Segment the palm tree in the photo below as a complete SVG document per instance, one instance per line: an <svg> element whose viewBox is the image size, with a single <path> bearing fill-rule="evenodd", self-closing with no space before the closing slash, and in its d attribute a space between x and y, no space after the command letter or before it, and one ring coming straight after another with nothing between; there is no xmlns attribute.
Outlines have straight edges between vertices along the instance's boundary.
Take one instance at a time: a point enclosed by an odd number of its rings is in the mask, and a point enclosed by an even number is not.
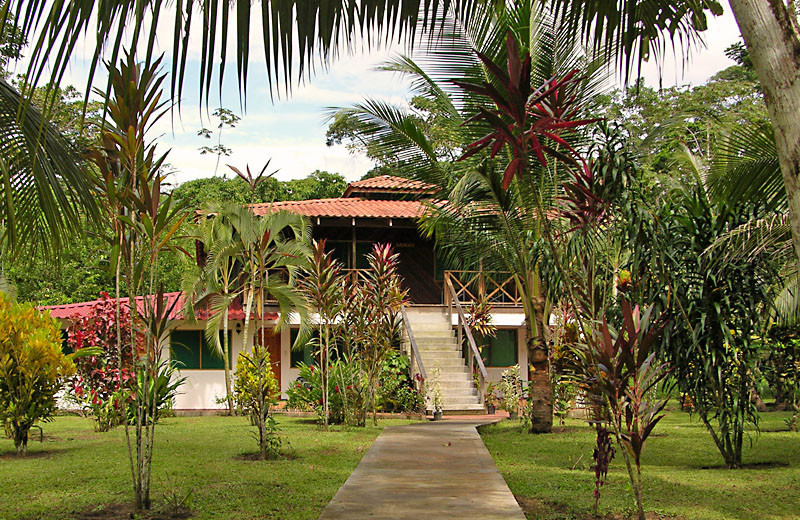
<svg viewBox="0 0 800 520"><path fill-rule="evenodd" d="M241 266L239 285L244 307L244 346L250 345L250 317L263 318L267 301L274 300L280 309L279 328L288 325L290 314L294 312L303 317L307 306L304 298L295 285L297 270L307 265L310 254L310 227L306 219L300 215L283 210L271 212L257 217L247 206L234 206L226 215L234 230L238 251L238 260ZM216 315L211 320L219 320L220 316Z"/></svg>
<svg viewBox="0 0 800 520"><path fill-rule="evenodd" d="M224 359L226 388L229 411L233 414L233 406L231 389L228 329L228 310L235 300L242 300L245 313L243 346L247 348L250 344L250 320L254 314L257 321L263 320L265 307L270 300L274 300L280 309L281 325L288 323L287 317L293 312L305 317L306 303L299 291L294 288L295 271L306 265L310 252L308 246L308 224L301 216L285 211L279 211L256 217L248 207L232 203L208 204L203 213L207 216L199 225L199 235L207 255L202 266L191 271L183 281L186 315L194 319L197 305L206 305L209 311L205 333L207 342L216 346L217 351ZM219 331L223 331L223 341L219 339Z"/></svg>
<svg viewBox="0 0 800 520"><path fill-rule="evenodd" d="M196 319L196 307L201 304L214 315L222 316L221 324L216 320L207 320L206 325L206 341L215 346L216 352L224 361L226 396L229 414L234 414L230 365L229 309L240 293L238 272L239 270L240 242L235 239L234 230L227 216L235 210L233 203L219 205L211 204L204 208L203 214L215 216L202 219L197 228L197 234L207 255L202 266L198 265L186 272L182 283L185 300L184 314L192 321ZM222 341L219 340L222 331Z"/></svg>
<svg viewBox="0 0 800 520"><path fill-rule="evenodd" d="M451 160L477 138L489 132L486 125L463 125L482 102L480 97L456 87L449 78L480 80L488 75L488 65L482 63L475 50L500 62L506 61L506 35L510 32L525 44L533 57L531 83L537 86L560 74L578 67L587 71L579 95L588 97L602 79L599 69L602 60L587 60L582 52L546 10L538 10L525 1L512 3L505 10L488 12L468 26L451 17L442 19L443 33L419 45L428 51L419 61L403 56L385 64L382 68L407 75L411 78L415 95L425 96L438 111L439 132L451 135L453 150L437 150L420 118L406 110L379 101L369 100L339 112L338 117L350 118L359 137L384 156L398 160L393 166L402 174L436 184L441 189L436 197L448 200L447 205L432 205L422 221L423 229L436 239L441 253L457 265L468 268L511 272L523 301L528 327L528 346L531 360L537 350L547 351L551 290L540 276L542 258L548 254L543 242L542 223L537 214L537 204L553 207L563 181L562 170L533 166L531 176L535 182L512 182L506 190L504 171L507 164L477 156L456 163ZM533 431L549 431L552 426L552 402L548 362L536 361L531 376L534 405Z"/></svg>
<svg viewBox="0 0 800 520"><path fill-rule="evenodd" d="M23 119L22 128L30 145L27 155L33 157L43 135L44 124L28 124L36 118L29 101L31 92L50 69L49 84L60 84L78 40L90 32L95 43L86 90L88 97L97 68L108 53L114 63L123 48L145 48L147 61L153 56L158 29L168 23L173 30L170 93L173 98L181 99L191 35L201 36L199 88L202 99L207 99L212 86L213 70L217 68L219 85L223 84L229 39L236 41L235 60L240 96L246 96L251 44L264 51L266 71L271 93L290 90L294 80L312 74L316 65L326 65L336 58L343 43L363 34L370 46L389 38L409 39L423 31L429 36L440 33L442 17L448 13L465 25L480 26L492 12L496 3L485 0L430 0L366 0L359 2L316 2L185 0L166 2L159 0L117 0L100 3L89 0L76 0L54 3L47 0L9 0L0 7L2 24L16 24L24 35L34 35L27 77L31 90L25 93L24 109L16 111L21 102L9 103L0 98L7 114L32 114L31 121ZM663 52L669 42L694 41L706 25L706 8L718 14L721 9L717 0L709 0L597 2L570 0L549 0L560 11L571 34L581 36L607 56L616 51L626 72L654 50ZM37 189L20 190L17 183L10 183L13 197L2 196L4 203L17 197L20 202L6 207L0 218L10 221L8 237L33 235L12 232L16 225L38 228L43 239L58 239L64 227L74 227L77 223L75 207L94 208L88 181L71 166L68 152L54 148L52 141L47 147L49 159L57 164L56 175L39 175L34 167L18 172L4 165L3 176L24 179L21 185ZM255 16L262 28L261 38L252 38L251 25ZM37 205L34 193L44 199ZM41 168L42 162L33 161L33 166ZM235 33L229 30L235 19Z"/></svg>

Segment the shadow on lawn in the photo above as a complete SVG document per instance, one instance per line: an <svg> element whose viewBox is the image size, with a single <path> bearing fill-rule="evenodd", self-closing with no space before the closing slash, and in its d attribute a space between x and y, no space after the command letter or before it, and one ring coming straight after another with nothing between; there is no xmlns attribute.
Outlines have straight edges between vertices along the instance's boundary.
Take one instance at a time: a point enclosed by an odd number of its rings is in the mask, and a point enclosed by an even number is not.
<svg viewBox="0 0 800 520"><path fill-rule="evenodd" d="M621 513L610 513L596 516L590 513L578 513L571 511L566 505L542 500L533 497L529 497L522 495L515 495L515 499L523 510L527 518L531 519L564 520L625 520L634 519L636 515L633 510ZM654 512L646 512L646 516L647 520L682 520L686 517L676 516L670 516Z"/></svg>
<svg viewBox="0 0 800 520"><path fill-rule="evenodd" d="M138 514L132 504L126 503L115 503L92 507L73 513L72 520L129 520L134 518L140 520L171 520L188 519L195 515L188 507L176 508L165 507L161 510L156 510Z"/></svg>

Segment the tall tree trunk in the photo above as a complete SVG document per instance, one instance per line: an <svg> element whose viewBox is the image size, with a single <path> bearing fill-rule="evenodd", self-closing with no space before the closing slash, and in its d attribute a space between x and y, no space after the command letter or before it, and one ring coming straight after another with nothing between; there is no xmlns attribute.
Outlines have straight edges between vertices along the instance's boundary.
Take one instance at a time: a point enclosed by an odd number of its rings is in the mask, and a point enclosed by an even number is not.
<svg viewBox="0 0 800 520"><path fill-rule="evenodd" d="M223 320L223 346L224 368L224 372L226 392L226 398L228 406L229 417L234 415L234 408L231 384L231 377L229 333L228 309L226 308L221 311L225 313Z"/></svg>
<svg viewBox="0 0 800 520"><path fill-rule="evenodd" d="M549 364L548 347L546 337L546 330L548 318L545 312L546 301L542 298L536 298L533 302L533 323L529 321L527 346L528 350L528 362L530 367L529 376L530 398L532 402L531 421L531 433L548 433L552 431L553 417L553 403Z"/></svg>
<svg viewBox="0 0 800 520"><path fill-rule="evenodd" d="M800 117L800 31L794 7L781 0L730 0L730 6L736 19L763 89L766 103L774 129L777 150L789 204L791 229L796 253L800 258Z"/></svg>

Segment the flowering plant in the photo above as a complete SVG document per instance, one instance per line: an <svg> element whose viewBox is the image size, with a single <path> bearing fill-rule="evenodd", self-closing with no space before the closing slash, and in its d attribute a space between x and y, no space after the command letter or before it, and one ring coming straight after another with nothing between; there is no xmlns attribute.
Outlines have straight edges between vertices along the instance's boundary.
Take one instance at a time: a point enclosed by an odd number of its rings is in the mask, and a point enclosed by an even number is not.
<svg viewBox="0 0 800 520"><path fill-rule="evenodd" d="M131 346L131 320L129 310L126 306L119 306L120 335L118 338L116 301L103 291L87 315L76 319L68 329L66 341L68 347L75 352L90 347L100 349L101 355L81 357L75 360L77 370L76 374L69 382L69 388L72 398L86 414L93 417L97 431L108 431L121 422L127 402L130 398L130 389L133 382L133 358ZM137 349L142 341L137 336Z"/></svg>

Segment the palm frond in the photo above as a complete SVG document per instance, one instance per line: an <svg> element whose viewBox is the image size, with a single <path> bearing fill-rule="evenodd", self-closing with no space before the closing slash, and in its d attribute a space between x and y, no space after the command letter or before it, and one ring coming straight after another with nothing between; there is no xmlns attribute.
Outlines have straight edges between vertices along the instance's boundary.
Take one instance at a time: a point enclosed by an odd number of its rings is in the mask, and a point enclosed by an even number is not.
<svg viewBox="0 0 800 520"><path fill-rule="evenodd" d="M3 23L13 22L21 27L23 33L40 35L32 44L28 76L35 85L47 70L51 70L51 83L59 84L69 64L77 43L83 36L94 42L87 88L91 86L94 73L101 61L110 54L110 61L115 62L122 49L146 48L145 61L150 61L155 51L157 29L165 24L172 25L172 64L171 93L173 99L180 99L186 77L186 67L191 37L201 38L199 88L201 100L207 100L215 78L221 86L225 77L229 43L235 42L236 77L240 96L246 95L251 50L258 48L263 50L270 91L289 91L294 81L311 75L316 66L327 66L343 47L352 49L351 41L362 35L369 46L410 37L421 27L429 27L437 16L446 11L467 20L478 2L471 0L452 2L445 0L355 0L314 2L303 0L175 0L171 2L162 0L75 0L67 2L44 0L10 0L8 10L1 15ZM260 37L253 29L253 22L261 25Z"/></svg>
<svg viewBox="0 0 800 520"><path fill-rule="evenodd" d="M740 125L725 139L719 144L709 180L711 194L718 200L724 200L734 203L754 203L765 206L767 211L784 211L787 207L787 199L775 142L774 131L770 123L759 126Z"/></svg>
<svg viewBox="0 0 800 520"><path fill-rule="evenodd" d="M0 78L0 221L6 223L3 238L7 240L13 255L25 249L33 255L58 251L68 236L80 232L82 216L97 219L97 205L91 180L77 153L56 129L44 119L40 111L32 106L22 112L18 111L22 96L8 83Z"/></svg>
<svg viewBox="0 0 800 520"><path fill-rule="evenodd" d="M619 69L628 80L636 67L636 77L640 72L642 62L651 59L662 60L669 47L684 54L702 42L701 33L707 29L707 14L722 15L722 6L718 0L620 0L616 1L556 0L544 0L551 5L556 16L562 20L569 32L580 35L582 41L608 56L615 56Z"/></svg>
<svg viewBox="0 0 800 520"><path fill-rule="evenodd" d="M717 262L743 261L750 262L763 255L768 255L774 262L785 263L792 260L796 260L791 237L791 227L788 214L784 213L778 213L763 218L753 219L724 234L704 253L716 257Z"/></svg>

